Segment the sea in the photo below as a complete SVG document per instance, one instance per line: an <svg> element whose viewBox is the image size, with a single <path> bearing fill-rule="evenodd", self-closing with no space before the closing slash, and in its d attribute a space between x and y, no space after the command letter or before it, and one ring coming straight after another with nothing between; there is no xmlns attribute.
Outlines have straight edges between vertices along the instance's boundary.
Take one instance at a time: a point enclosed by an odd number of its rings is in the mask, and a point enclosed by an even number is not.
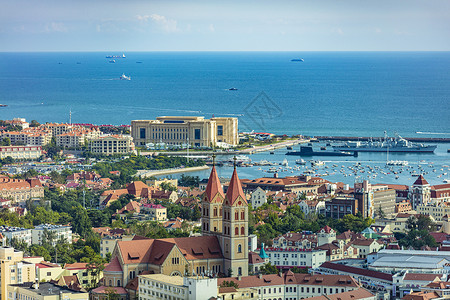
<svg viewBox="0 0 450 300"><path fill-rule="evenodd" d="M110 55L122 56L120 52L59 52L38 53L25 52L21 53L1 53L0 58L0 103L8 106L0 108L0 119L19 117L40 122L62 122L125 125L136 119L152 119L158 116L170 115L211 117L230 116L239 118L239 131L268 132L278 134L316 136L383 136L385 130L391 136L397 133L405 137L450 137L450 52L125 52L126 58L106 58ZM439 144L434 154L392 154L390 159L407 160L410 166L422 166L433 174L426 174L426 179L433 184L438 184L448 177L446 166L450 164L449 144ZM352 183L355 179L339 172L343 164L346 169L357 161L370 166L378 164L384 167L387 157L382 153L367 153L355 158L326 158L329 169L317 173L333 173L331 165L339 164L338 174L326 175L328 180ZM404 171L391 177L379 173L377 177L363 173L358 177L365 177L374 183L390 181L400 184L412 184L414 177L408 172ZM251 155L252 161L267 160L280 163L287 157L290 166L295 166L295 158L285 156L286 149L279 149L272 155L265 153ZM273 175L254 168L240 168L241 177L250 179ZM219 170L219 175L226 177L232 173L232 167L226 166ZM298 174L299 170L288 170L279 176ZM122 74L129 76L132 80L119 80ZM195 174L206 178L208 172L200 172ZM299 57L305 61L290 61Z"/></svg>

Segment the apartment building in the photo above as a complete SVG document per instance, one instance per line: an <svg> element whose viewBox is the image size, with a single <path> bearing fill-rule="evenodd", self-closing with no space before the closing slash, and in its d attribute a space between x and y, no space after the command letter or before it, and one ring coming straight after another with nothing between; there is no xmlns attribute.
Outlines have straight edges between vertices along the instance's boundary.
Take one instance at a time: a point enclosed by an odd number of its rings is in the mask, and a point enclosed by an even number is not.
<svg viewBox="0 0 450 300"><path fill-rule="evenodd" d="M218 293L217 278L201 277L191 277L171 276L160 274L153 274L149 275L139 275L139 300L168 299L204 300L207 300L212 298L216 298Z"/></svg>
<svg viewBox="0 0 450 300"><path fill-rule="evenodd" d="M82 127L78 127L66 132L56 135L56 141L57 145L63 147L74 148L79 147L85 145L87 140L94 139L100 136L100 132L97 128L87 129Z"/></svg>
<svg viewBox="0 0 450 300"><path fill-rule="evenodd" d="M0 277L1 287L0 291L2 300L7 299L7 289L9 285L14 284L20 284L26 282L34 282L36 277L35 264L31 262L23 261L23 252L15 249L11 247L0 247ZM41 256L39 260L44 260Z"/></svg>
<svg viewBox="0 0 450 300"><path fill-rule="evenodd" d="M7 157L10 157L16 160L33 160L37 159L43 155L42 152L42 147L40 146L0 146L0 159L3 159Z"/></svg>
<svg viewBox="0 0 450 300"><path fill-rule="evenodd" d="M234 146L238 145L239 141L238 130L238 118L217 118L205 119L204 117L168 116L155 118L157 120L133 120L131 123L131 134L137 146L143 146L149 143L164 143L170 145L178 145L189 144L193 147L212 147L217 146L217 143L225 143Z"/></svg>
<svg viewBox="0 0 450 300"><path fill-rule="evenodd" d="M298 249L300 248L275 248L267 247L265 251L271 264L276 266L281 269L289 269L294 267L303 268L314 268L318 267L327 260L326 250Z"/></svg>
<svg viewBox="0 0 450 300"><path fill-rule="evenodd" d="M21 179L15 179L0 175L0 198L5 198L12 199L13 204L18 203L24 206L27 200L40 199L44 198L44 188L38 179L29 179L25 180Z"/></svg>
<svg viewBox="0 0 450 300"><path fill-rule="evenodd" d="M22 241L26 243L27 245L31 245L32 243L32 238L31 229L27 229L19 227L5 226L0 226L0 232L9 242L13 239L17 239L18 241Z"/></svg>
<svg viewBox="0 0 450 300"><path fill-rule="evenodd" d="M133 152L135 150L133 140L131 136L119 135L103 135L98 137L90 139L90 144L89 144L91 152L97 154L109 155L118 154L124 154Z"/></svg>
<svg viewBox="0 0 450 300"><path fill-rule="evenodd" d="M52 134L51 131L45 130L41 130L37 128L28 128L21 131L14 131L4 132L0 134L0 139L6 138L10 139L12 145L18 145L39 146L43 146L49 144L52 138Z"/></svg>
<svg viewBox="0 0 450 300"><path fill-rule="evenodd" d="M62 300L66 299L75 300L89 300L89 293L85 291L80 291L72 289L66 286L60 286L56 284L48 282L40 283L27 282L22 284L15 284L8 286L8 297L1 300L15 300L19 299L26 300Z"/></svg>
<svg viewBox="0 0 450 300"><path fill-rule="evenodd" d="M66 242L70 244L72 243L72 233L71 226L65 225L58 225L44 224L35 226L31 231L32 239L32 244L42 244L45 233L43 232L48 231L51 235L55 235L52 241L52 245L55 246L58 241L62 239Z"/></svg>

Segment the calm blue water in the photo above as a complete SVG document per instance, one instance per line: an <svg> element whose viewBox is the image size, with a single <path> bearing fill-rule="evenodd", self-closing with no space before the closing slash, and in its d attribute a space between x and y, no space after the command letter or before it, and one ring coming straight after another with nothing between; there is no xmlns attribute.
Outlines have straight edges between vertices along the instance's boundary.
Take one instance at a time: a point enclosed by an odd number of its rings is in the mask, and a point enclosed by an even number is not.
<svg viewBox="0 0 450 300"><path fill-rule="evenodd" d="M0 103L9 105L0 109L0 119L23 117L29 120L69 122L69 111L72 110L72 123L129 124L132 119L151 119L163 115L237 116L241 131L266 131L281 134L372 136L382 136L385 129L391 136L395 130L403 136L450 137L450 52L251 52L224 53L218 52L182 52L126 53L127 59L117 59L113 65L105 56L120 53L3 53L0 57ZM439 170L450 163L446 150L450 145L442 143L433 155L399 155L390 159L407 160L416 165L422 160L435 162L439 167L435 173L425 176L432 183L442 183L446 170ZM403 172L400 178L379 175L373 182L392 182L410 184L415 180ZM363 154L357 159L373 165L386 163L383 154ZM269 159L280 163L284 158L284 150L278 150L275 155L259 154L251 156L253 160ZM268 175L255 168L240 168L241 177L253 178ZM326 179L351 183L354 179L336 173ZM225 177L231 175L231 168L224 167L218 172ZM117 80L122 73L132 77L131 81ZM290 62L295 57L303 57L305 62ZM348 166L354 163L351 159L338 164ZM287 157L292 167L295 158ZM207 176L208 171L194 175ZM287 171L279 176L293 174ZM234 86L238 91L229 91Z"/></svg>
<svg viewBox="0 0 450 300"><path fill-rule="evenodd" d="M392 134L394 130L405 136L417 136L416 132L442 133L444 137L450 137L450 52L311 52L297 53L281 52L201 53L197 52L127 53L127 59L117 59L113 65L104 56L117 53L3 53L0 57L0 103L8 104L8 108L0 108L0 120L19 116L44 122L48 121L67 122L72 109L72 122L104 124L129 124L132 119L150 119L162 115L239 116L241 129L291 134L322 135L382 136L384 129ZM122 73L132 77L131 81L117 80ZM303 63L289 61L297 56L306 59ZM270 100L263 97L255 100L262 91ZM233 86L238 91L228 91Z"/></svg>

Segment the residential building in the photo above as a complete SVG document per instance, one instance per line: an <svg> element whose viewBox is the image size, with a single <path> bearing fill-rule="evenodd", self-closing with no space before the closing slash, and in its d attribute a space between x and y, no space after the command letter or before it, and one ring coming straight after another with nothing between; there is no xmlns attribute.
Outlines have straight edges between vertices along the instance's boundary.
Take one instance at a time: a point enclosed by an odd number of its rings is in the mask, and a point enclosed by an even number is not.
<svg viewBox="0 0 450 300"><path fill-rule="evenodd" d="M317 240L317 246L320 246L325 244L332 243L335 239L336 241L336 231L327 225L320 229L319 232L317 234L318 239Z"/></svg>
<svg viewBox="0 0 450 300"><path fill-rule="evenodd" d="M74 290L64 286L60 286L54 283L46 282L40 283L27 282L20 284L13 284L8 286L8 297L3 300L29 299L38 300L56 300L60 299L81 300L89 300L89 293L85 291L80 291Z"/></svg>
<svg viewBox="0 0 450 300"><path fill-rule="evenodd" d="M289 270L286 273L237 277L219 278L218 283L219 287L224 281L232 281L238 285L238 289L226 291L229 293L220 293L221 295L225 294L224 299L233 299L232 295L242 295L242 289L252 289L253 295L251 293L243 299L251 299L256 296L259 299L303 299L316 296L327 295L351 291L358 289L359 285L351 276L339 275L322 275L300 274L295 274Z"/></svg>
<svg viewBox="0 0 450 300"><path fill-rule="evenodd" d="M56 142L58 146L72 148L76 148L85 145L86 141L100 137L100 131L95 128L89 129L78 127L69 131L56 135Z"/></svg>
<svg viewBox="0 0 450 300"><path fill-rule="evenodd" d="M416 210L418 214L428 215L434 219L434 221L439 222L437 223L442 223L444 217L448 215L450 215L450 202L431 202L426 205L418 205L416 206Z"/></svg>
<svg viewBox="0 0 450 300"><path fill-rule="evenodd" d="M5 226L0 226L0 232L2 236L6 238L8 243L13 239L17 239L18 241L22 241L26 243L27 245L31 245L32 243L32 233L31 229L27 229L19 227Z"/></svg>
<svg viewBox="0 0 450 300"><path fill-rule="evenodd" d="M369 264L369 269L382 272L388 273L400 270L408 270L412 272L421 273L444 273L445 265L450 263L450 261L444 258L438 257L421 256L407 255L401 256L395 255L397 256L384 256L380 257L374 261Z"/></svg>
<svg viewBox="0 0 450 300"><path fill-rule="evenodd" d="M149 186L156 187L161 189L161 184L168 184L176 188L178 188L178 181L177 179L173 179L164 178L160 179L155 179L147 180L146 183Z"/></svg>
<svg viewBox="0 0 450 300"><path fill-rule="evenodd" d="M63 274L64 270L60 265L44 261L39 261L41 262L35 263L37 280L40 282L49 282L58 278Z"/></svg>
<svg viewBox="0 0 450 300"><path fill-rule="evenodd" d="M35 160L39 158L43 155L42 150L42 146L0 146L0 159L3 159L7 157L10 157L16 160Z"/></svg>
<svg viewBox="0 0 450 300"><path fill-rule="evenodd" d="M17 145L38 146L44 146L48 144L52 140L52 135L51 131L45 130L41 130L37 128L28 128L21 131L16 131L2 132L0 135L1 139L5 138L9 138L12 145Z"/></svg>
<svg viewBox="0 0 450 300"><path fill-rule="evenodd" d="M280 269L289 269L294 267L301 268L314 268L318 267L327 260L326 254L326 250L299 249L293 248L279 248L265 247L265 251L271 264L276 266Z"/></svg>
<svg viewBox="0 0 450 300"><path fill-rule="evenodd" d="M354 198L350 197L337 197L325 202L325 207L326 217L330 217L335 219L339 219L343 217L348 214L356 215L358 211L358 200Z"/></svg>
<svg viewBox="0 0 450 300"><path fill-rule="evenodd" d="M1 299L3 300L7 299L7 289L9 285L14 284L20 284L26 282L34 282L36 277L35 264L31 262L24 261L23 252L15 249L11 247L0 247L0 289ZM39 260L43 260L43 258L39 256Z"/></svg>
<svg viewBox="0 0 450 300"><path fill-rule="evenodd" d="M266 193L261 187L257 187L251 194L250 200L249 201L252 206L253 209L256 209L260 207L264 204L267 203L267 197Z"/></svg>
<svg viewBox="0 0 450 300"><path fill-rule="evenodd" d="M301 209L304 213L305 215L309 215L310 213L317 214L324 213L326 209L325 205L325 201L311 200L301 200L298 204Z"/></svg>
<svg viewBox="0 0 450 300"><path fill-rule="evenodd" d="M310 231L304 231L297 233L293 232L289 232L273 239L273 246L276 248L289 248L308 249L312 249L316 247L318 242L317 235Z"/></svg>
<svg viewBox="0 0 450 300"><path fill-rule="evenodd" d="M112 254L113 251L116 246L117 242L122 241L130 241L134 238L133 237L132 235L106 235L101 238L100 243L100 253L101 257L106 257L107 254L110 253Z"/></svg>
<svg viewBox="0 0 450 300"><path fill-rule="evenodd" d="M71 276L76 275L78 278L83 288L87 288L91 287L96 286L99 281L102 277L103 271L96 272L98 271L94 268L90 267L88 263L78 262L80 263L65 264L64 269L64 276Z"/></svg>
<svg viewBox="0 0 450 300"><path fill-rule="evenodd" d="M123 154L135 152L133 140L131 136L117 135L103 135L101 136L91 138L89 143L90 151L95 154L111 155L118 154Z"/></svg>
<svg viewBox="0 0 450 300"><path fill-rule="evenodd" d="M150 220L160 221L164 221L167 220L167 208L159 204L155 204L149 203L151 204L143 204L141 207L141 213L145 213L150 215Z"/></svg>
<svg viewBox="0 0 450 300"><path fill-rule="evenodd" d="M5 177L0 176L0 198L8 198L13 200L13 203L18 203L25 207L25 201L30 200L42 199L44 196L44 188L38 179L25 179L27 180L20 179L15 179L4 176Z"/></svg>
<svg viewBox="0 0 450 300"><path fill-rule="evenodd" d="M415 213L399 213L390 218L376 219L375 221L375 225L382 226L389 226L391 230L393 233L398 232L407 232L408 228L407 226L407 222L409 218L415 216Z"/></svg>
<svg viewBox="0 0 450 300"><path fill-rule="evenodd" d="M438 203L449 202L450 200L450 185L448 182L447 184L435 185L431 187L431 198L434 203Z"/></svg>
<svg viewBox="0 0 450 300"><path fill-rule="evenodd" d="M217 297L218 293L217 283L218 279L216 278L202 277L189 277L171 276L160 274L151 274L147 275L139 275L139 300L167 299L208 300Z"/></svg>
<svg viewBox="0 0 450 300"><path fill-rule="evenodd" d="M374 218L379 215L380 208L385 216L390 216L395 213L396 197L396 191L383 184L371 185L368 180L365 180L361 182L355 182L354 187L354 196L358 201L358 211L365 217L369 217Z"/></svg>
<svg viewBox="0 0 450 300"><path fill-rule="evenodd" d="M412 211L412 207L410 201L408 200L402 200L401 202L397 202L396 207L396 213L407 213L411 211Z"/></svg>
<svg viewBox="0 0 450 300"><path fill-rule="evenodd" d="M8 124L14 126L19 126L23 129L29 128L29 123L25 121L27 120L24 118L14 118L11 120L4 120L5 124Z"/></svg>
<svg viewBox="0 0 450 300"><path fill-rule="evenodd" d="M42 244L45 233L43 232L47 231L53 238L51 242L54 247L59 240L63 240L71 245L72 241L72 233L71 226L65 225L60 225L42 224L36 226L31 230L32 240L32 244Z"/></svg>
<svg viewBox="0 0 450 300"><path fill-rule="evenodd" d="M358 249L359 258L366 258L368 254L375 252L377 252L384 247L383 242L377 242L379 241L374 239L368 238L370 239L357 239L350 243L354 248Z"/></svg>
<svg viewBox="0 0 450 300"><path fill-rule="evenodd" d="M167 116L155 118L157 120L133 120L131 123L131 134L136 145L143 146L149 143L164 143L170 145L178 145L189 144L194 147L210 147L217 146L217 143L225 143L234 146L238 145L239 141L238 130L238 118L218 118L204 119L204 117L185 117Z"/></svg>

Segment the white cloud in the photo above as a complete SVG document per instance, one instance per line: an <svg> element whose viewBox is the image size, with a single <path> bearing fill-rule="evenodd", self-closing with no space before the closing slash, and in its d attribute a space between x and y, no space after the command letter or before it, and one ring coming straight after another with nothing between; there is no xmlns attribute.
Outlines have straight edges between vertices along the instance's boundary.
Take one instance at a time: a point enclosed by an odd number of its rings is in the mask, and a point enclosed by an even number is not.
<svg viewBox="0 0 450 300"><path fill-rule="evenodd" d="M213 24L210 24L209 27L209 31L211 32L215 32L215 28Z"/></svg>
<svg viewBox="0 0 450 300"><path fill-rule="evenodd" d="M374 30L376 34L378 34L382 33L382 30L379 28L375 28Z"/></svg>
<svg viewBox="0 0 450 300"><path fill-rule="evenodd" d="M66 26L63 23L59 22L52 22L45 25L44 32L67 32L68 30Z"/></svg>
<svg viewBox="0 0 450 300"><path fill-rule="evenodd" d="M138 15L136 16L137 20L143 23L149 22L150 21L155 24L161 29L166 32L173 33L171 32L176 32L180 31L178 27L177 26L177 21L172 19L169 19L162 15L154 14L150 14L152 15Z"/></svg>
<svg viewBox="0 0 450 300"><path fill-rule="evenodd" d="M343 35L344 33L342 29L340 28L333 28L331 31L331 32L339 35Z"/></svg>

